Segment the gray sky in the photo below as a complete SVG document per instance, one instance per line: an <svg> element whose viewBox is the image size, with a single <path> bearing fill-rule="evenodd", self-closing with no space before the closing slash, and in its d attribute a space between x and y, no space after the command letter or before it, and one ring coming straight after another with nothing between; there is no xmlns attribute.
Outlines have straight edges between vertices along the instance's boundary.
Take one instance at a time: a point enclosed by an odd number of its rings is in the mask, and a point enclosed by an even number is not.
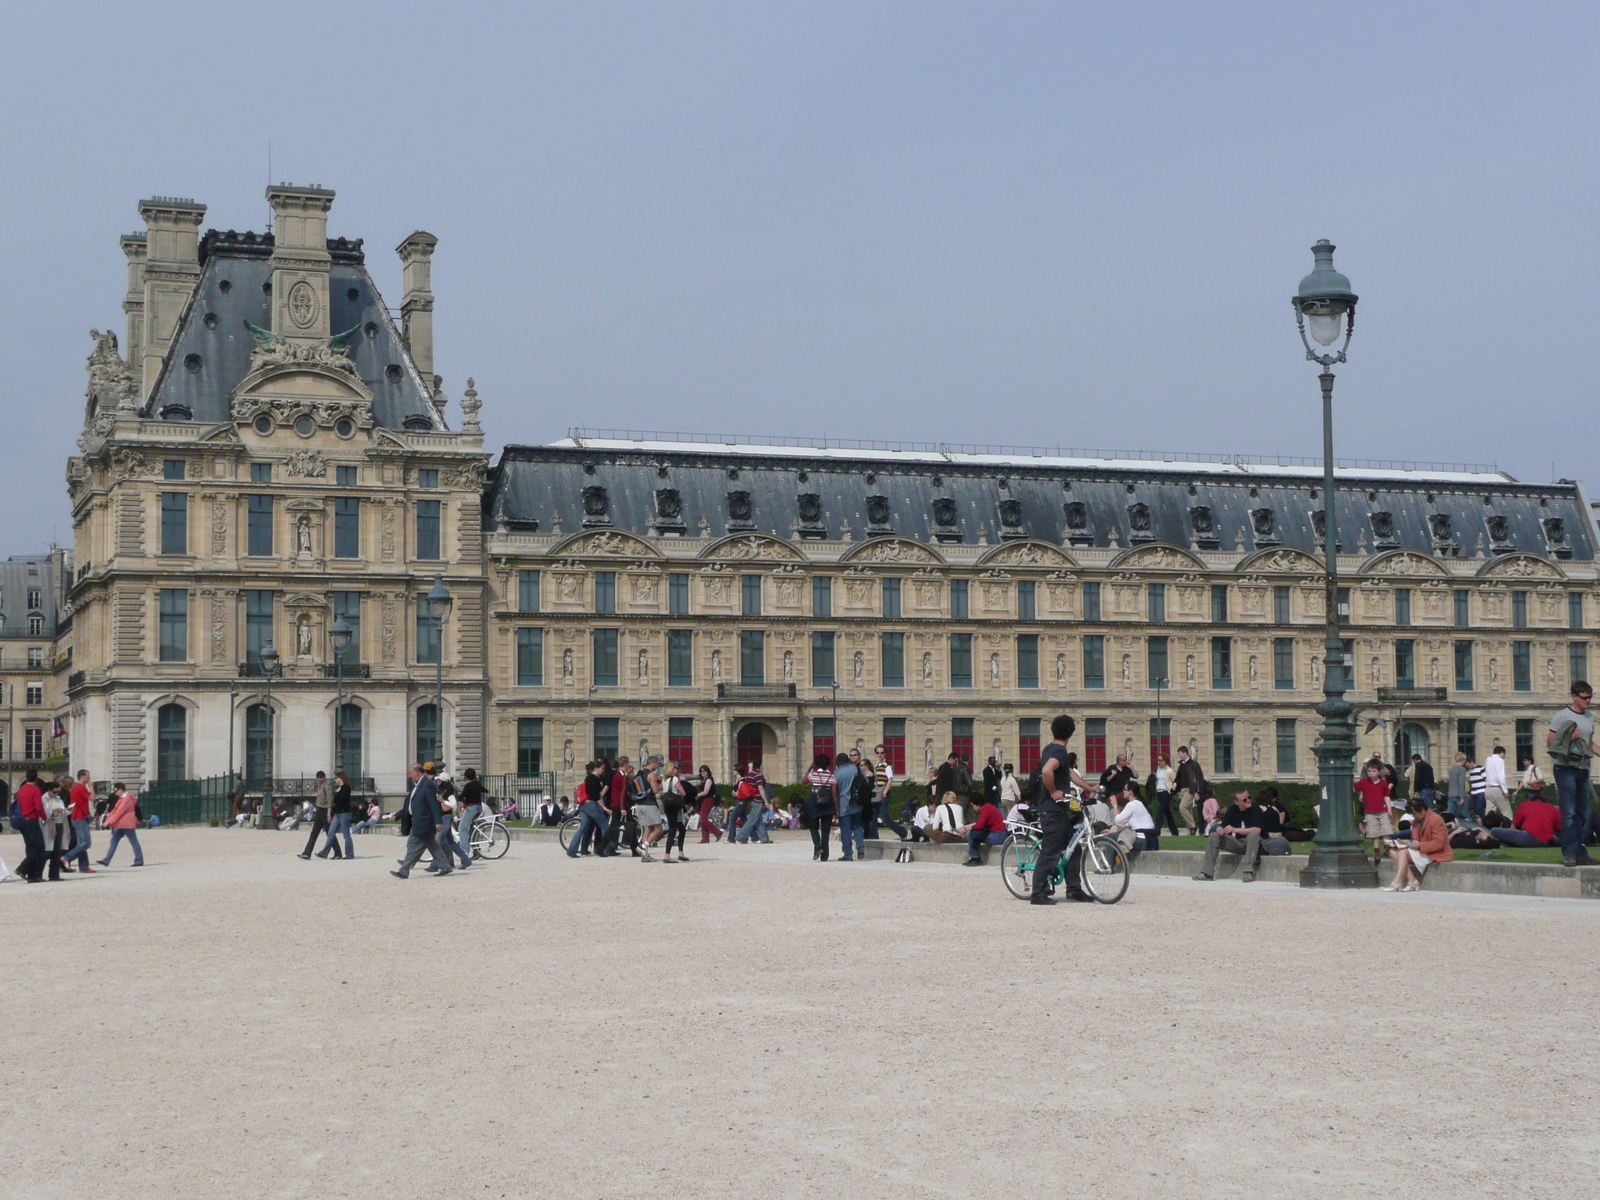
<svg viewBox="0 0 1600 1200"><path fill-rule="evenodd" d="M415 227L434 232L437 364L452 397L475 375L493 443L552 441L571 425L1226 453L1320 454L1316 370L1303 360L1287 300L1324 235L1361 296L1360 324L1337 391L1340 456L1497 463L1522 479L1596 478L1590 468L1596 256L1596 6L1176 4L682 3L668 4L14 5L4 15L3 154L0 354L7 366L8 554L71 538L62 472L80 429L89 327L123 329L121 233L140 227L135 203L147 194L189 195L209 205L208 226L263 229L268 138L277 179L337 189L330 233L366 239L370 265L391 307L401 300L395 245Z"/></svg>

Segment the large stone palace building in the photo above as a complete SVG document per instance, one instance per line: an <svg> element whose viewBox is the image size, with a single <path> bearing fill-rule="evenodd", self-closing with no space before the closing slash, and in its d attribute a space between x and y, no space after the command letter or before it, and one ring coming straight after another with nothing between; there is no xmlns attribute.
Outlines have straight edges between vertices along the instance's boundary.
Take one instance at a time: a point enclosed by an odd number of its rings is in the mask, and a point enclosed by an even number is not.
<svg viewBox="0 0 1600 1200"><path fill-rule="evenodd" d="M359 629L344 672L345 762L393 790L411 758L433 754L496 774L556 772L564 788L593 754L664 752L718 770L756 758L779 783L797 779L814 749L886 743L898 767L920 775L953 749L1030 768L1056 711L1079 716L1085 765L1189 743L1213 777L1314 779L1325 612L1319 547L1325 500L1316 466L1140 460L1041 452L723 443L655 435L581 433L549 446L512 446L489 468L470 379L455 433L432 361L431 235L416 233L399 246L406 288L396 329L365 268L362 242L326 238L329 190L272 187L273 234L199 233L205 209L188 201L143 201L147 232L122 238L129 269L125 355L111 334L96 335L82 452L67 468L77 533L68 696L74 764L131 781L225 772L304 774L334 761L337 699L329 629L339 615ZM1348 651L1371 752L1485 753L1495 741L1532 755L1540 723L1588 666L1600 599L1591 508L1577 483L1523 484L1496 470L1341 469L1337 505ZM422 598L438 575L454 598L441 624ZM268 700L259 651L271 643L284 663Z"/></svg>

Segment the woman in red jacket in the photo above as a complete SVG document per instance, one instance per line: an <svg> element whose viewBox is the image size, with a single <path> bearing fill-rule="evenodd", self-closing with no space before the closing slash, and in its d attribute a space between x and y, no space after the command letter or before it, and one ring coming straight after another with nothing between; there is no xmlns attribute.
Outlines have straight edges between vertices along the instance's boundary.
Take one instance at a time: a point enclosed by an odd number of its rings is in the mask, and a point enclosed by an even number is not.
<svg viewBox="0 0 1600 1200"><path fill-rule="evenodd" d="M1432 811L1427 801L1420 797L1413 797L1407 804L1412 816L1412 840L1393 842L1389 854L1396 864L1394 880L1380 890L1407 892L1416 891L1424 872L1435 863L1453 861L1446 824L1440 815Z"/></svg>
<svg viewBox="0 0 1600 1200"><path fill-rule="evenodd" d="M100 860L99 865L108 867L120 841L124 838L130 842L135 856L134 867L144 866L141 846L136 836L137 820L137 797L131 792L125 790L122 783L115 783L117 800L105 823L113 831L110 846L104 859Z"/></svg>

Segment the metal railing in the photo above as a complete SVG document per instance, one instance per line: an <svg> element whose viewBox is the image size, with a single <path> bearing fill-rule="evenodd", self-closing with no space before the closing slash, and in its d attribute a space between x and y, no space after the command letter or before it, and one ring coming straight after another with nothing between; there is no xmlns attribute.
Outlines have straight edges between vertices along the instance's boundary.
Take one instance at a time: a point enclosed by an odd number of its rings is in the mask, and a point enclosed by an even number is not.
<svg viewBox="0 0 1600 1200"><path fill-rule="evenodd" d="M214 819L225 822L231 814L230 800L236 776L224 774L195 780L157 781L149 783L139 795L140 805L146 817L158 817L163 825L204 823Z"/></svg>
<svg viewBox="0 0 1600 1200"><path fill-rule="evenodd" d="M545 797L559 798L556 772L541 772L532 774L522 774L512 773L482 776L482 781L489 795L499 803L511 801L516 804L518 817L529 818L535 806Z"/></svg>
<svg viewBox="0 0 1600 1200"><path fill-rule="evenodd" d="M745 684L717 683L717 698L731 700L757 700L796 699L796 685L792 683L780 684Z"/></svg>
<svg viewBox="0 0 1600 1200"><path fill-rule="evenodd" d="M274 776L271 780L271 790L275 799L315 796L317 781L315 776L297 776ZM374 777L351 777L352 791L353 796L364 796L376 794L377 790ZM247 794L261 794L265 789L266 779L247 777L243 780ZM328 782L332 785L331 775Z"/></svg>

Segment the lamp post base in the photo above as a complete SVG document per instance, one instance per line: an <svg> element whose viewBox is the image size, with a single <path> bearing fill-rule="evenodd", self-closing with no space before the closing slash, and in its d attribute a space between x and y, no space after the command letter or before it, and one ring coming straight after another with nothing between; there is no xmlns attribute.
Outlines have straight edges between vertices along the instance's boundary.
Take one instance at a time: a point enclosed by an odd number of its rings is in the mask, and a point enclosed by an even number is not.
<svg viewBox="0 0 1600 1200"><path fill-rule="evenodd" d="M1379 882L1376 864L1368 858L1359 843L1335 843L1326 846L1316 845L1310 853L1306 867L1300 873L1300 886L1304 888L1352 889L1377 887Z"/></svg>

